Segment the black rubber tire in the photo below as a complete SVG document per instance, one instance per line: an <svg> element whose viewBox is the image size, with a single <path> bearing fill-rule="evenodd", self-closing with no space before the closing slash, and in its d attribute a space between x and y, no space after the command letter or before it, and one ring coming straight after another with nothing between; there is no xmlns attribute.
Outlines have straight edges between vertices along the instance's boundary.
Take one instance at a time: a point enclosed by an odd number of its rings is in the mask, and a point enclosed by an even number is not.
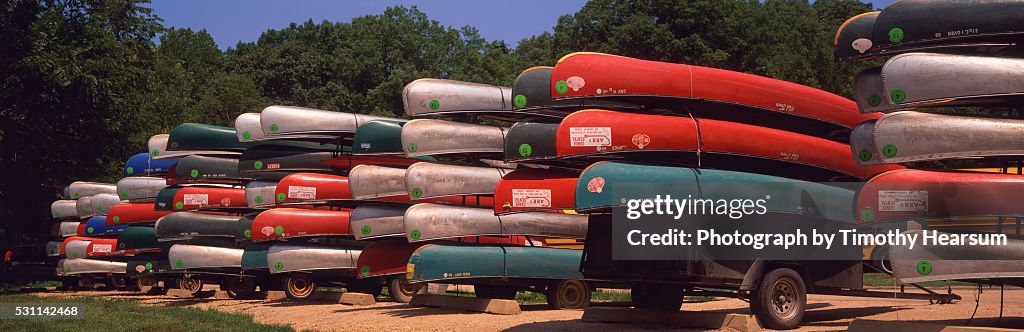
<svg viewBox="0 0 1024 332"><path fill-rule="evenodd" d="M549 286L546 295L548 305L554 309L586 309L591 304L592 290L589 284L582 280L570 279L568 280L562 280Z"/></svg>
<svg viewBox="0 0 1024 332"><path fill-rule="evenodd" d="M313 280L311 276L307 274L296 273L288 276L283 281L284 290L288 298L296 300L302 300L312 298L317 292L317 283Z"/></svg>
<svg viewBox="0 0 1024 332"><path fill-rule="evenodd" d="M180 289L188 291L193 294L195 294L203 290L204 284L203 280L198 278L181 278L177 280L177 284Z"/></svg>
<svg viewBox="0 0 1024 332"><path fill-rule="evenodd" d="M671 311L676 311L680 310L684 297L685 289L682 285L660 284L635 284L631 290L631 297L634 307L644 309Z"/></svg>
<svg viewBox="0 0 1024 332"><path fill-rule="evenodd" d="M758 285L757 289L751 292L750 309L764 328L780 330L793 329L799 327L802 322L805 313L807 296L806 287L799 273L789 268L777 268L764 275Z"/></svg>
<svg viewBox="0 0 1024 332"><path fill-rule="evenodd" d="M506 299L513 300L518 291L516 289L502 286L488 285L474 285L474 290L476 297L492 299Z"/></svg>
<svg viewBox="0 0 1024 332"><path fill-rule="evenodd" d="M383 290L384 285L379 283L379 280L367 279L362 279L360 280L355 280L347 282L345 286L346 291L350 292L368 294L372 296L376 297L380 296Z"/></svg>
<svg viewBox="0 0 1024 332"><path fill-rule="evenodd" d="M403 274L403 276L393 278L388 281L388 287L389 293L393 301L400 303L409 303L414 295L419 294L424 294L426 289L425 284L419 283L421 284L412 285L408 283L406 278Z"/></svg>
<svg viewBox="0 0 1024 332"><path fill-rule="evenodd" d="M226 287L226 291L229 297L233 299L253 299L256 295L256 283L252 278L240 277L228 277L225 279Z"/></svg>
<svg viewBox="0 0 1024 332"><path fill-rule="evenodd" d="M61 277L61 286L57 290L66 291L74 291L79 289L78 277Z"/></svg>

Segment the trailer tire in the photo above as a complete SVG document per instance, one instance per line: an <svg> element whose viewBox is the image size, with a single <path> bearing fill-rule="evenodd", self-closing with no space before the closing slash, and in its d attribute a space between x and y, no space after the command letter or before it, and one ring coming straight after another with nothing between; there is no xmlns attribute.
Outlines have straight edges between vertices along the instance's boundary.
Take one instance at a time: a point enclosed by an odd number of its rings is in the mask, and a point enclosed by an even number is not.
<svg viewBox="0 0 1024 332"><path fill-rule="evenodd" d="M631 297L633 305L637 308L658 310L671 311L676 311L680 310L684 298L685 288L679 285L661 284L635 284L631 290Z"/></svg>
<svg viewBox="0 0 1024 332"><path fill-rule="evenodd" d="M409 283L405 276L403 276L393 278L388 281L388 288L390 296L395 302L402 303L409 303L414 295L425 293L425 289L424 284L418 284L414 285Z"/></svg>
<svg viewBox="0 0 1024 332"><path fill-rule="evenodd" d="M188 291L194 295L199 292L203 290L204 284L203 280L198 278L181 278L177 280L177 284L180 289Z"/></svg>
<svg viewBox="0 0 1024 332"><path fill-rule="evenodd" d="M481 298L496 299L515 299L515 295L517 294L517 290L513 288L491 285L474 285L474 291L477 297Z"/></svg>
<svg viewBox="0 0 1024 332"><path fill-rule="evenodd" d="M252 278L240 277L229 277L226 281L226 291L229 297L233 299L253 299L257 293L256 290L256 283Z"/></svg>
<svg viewBox="0 0 1024 332"><path fill-rule="evenodd" d="M545 294L550 307L554 309L586 309L591 303L592 291L588 283L582 280L571 279L562 280L550 286Z"/></svg>
<svg viewBox="0 0 1024 332"><path fill-rule="evenodd" d="M763 276L757 288L751 293L750 306L751 310L765 328L781 330L798 328L801 323L805 314L807 293L803 280L799 273L789 268L776 268Z"/></svg>
<svg viewBox="0 0 1024 332"><path fill-rule="evenodd" d="M290 275L283 280L283 284L287 298L298 300L308 299L314 296L317 292L317 285L310 275L306 274L296 273Z"/></svg>

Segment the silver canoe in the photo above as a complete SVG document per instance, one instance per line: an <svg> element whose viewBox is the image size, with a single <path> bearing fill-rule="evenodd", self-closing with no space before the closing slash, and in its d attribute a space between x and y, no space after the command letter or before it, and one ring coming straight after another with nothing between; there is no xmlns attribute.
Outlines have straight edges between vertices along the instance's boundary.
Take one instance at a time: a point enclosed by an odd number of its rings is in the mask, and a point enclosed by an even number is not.
<svg viewBox="0 0 1024 332"><path fill-rule="evenodd" d="M407 122L402 128L401 139L404 153L408 157L469 153L504 153L504 138L509 129L500 127L455 122L429 119L418 119Z"/></svg>
<svg viewBox="0 0 1024 332"><path fill-rule="evenodd" d="M122 201L119 195L113 194L98 194L91 197L91 206L94 214L99 215L105 215L114 206L121 203Z"/></svg>
<svg viewBox="0 0 1024 332"><path fill-rule="evenodd" d="M65 219L70 218L77 219L79 218L76 205L78 203L74 200L58 200L51 203L51 212L54 218Z"/></svg>
<svg viewBox="0 0 1024 332"><path fill-rule="evenodd" d="M888 114L876 120L872 136L874 145L879 150L881 162L888 163L994 156L1024 155L1024 140L1019 139L1020 134L1024 132L1024 120L998 119L944 115L905 111Z"/></svg>
<svg viewBox="0 0 1024 332"><path fill-rule="evenodd" d="M261 125L261 117L260 113L244 113L235 118L234 126L239 142L250 142L264 140L266 136Z"/></svg>
<svg viewBox="0 0 1024 332"><path fill-rule="evenodd" d="M881 76L885 93L894 105L893 109L900 108L933 106L942 107L956 105L978 106L995 105L1006 102L1009 97L1024 95L1024 59L921 53L909 53L895 56L889 59L883 67Z"/></svg>
<svg viewBox="0 0 1024 332"><path fill-rule="evenodd" d="M451 113L486 112L511 112L513 104L511 88L475 83L441 79L424 78L416 80L406 85L403 90L403 103L406 114L413 117L426 115Z"/></svg>
<svg viewBox="0 0 1024 332"><path fill-rule="evenodd" d="M82 197L105 193L110 194L117 194L117 190L116 185L107 183L88 182L82 181L77 181L69 184L70 199L77 199Z"/></svg>
<svg viewBox="0 0 1024 332"><path fill-rule="evenodd" d="M540 212L529 212L495 217L493 209L488 208L477 208L421 203L407 208L404 218L405 230L408 242L414 242L470 236L496 235L500 236L519 235L581 239L586 237L588 216Z"/></svg>
<svg viewBox="0 0 1024 332"><path fill-rule="evenodd" d="M65 237L73 236L77 235L77 231L80 224L80 222L76 221L66 221L60 223L59 228L60 236Z"/></svg>
<svg viewBox="0 0 1024 332"><path fill-rule="evenodd" d="M95 214L93 211L91 202L93 196L85 196L79 198L76 202L76 207L77 213L80 218L88 218L94 216Z"/></svg>
<svg viewBox="0 0 1024 332"><path fill-rule="evenodd" d="M355 269L361 250L330 247L293 245L278 244L270 247L267 253L267 262L271 273L279 273L299 271L328 270L340 270Z"/></svg>
<svg viewBox="0 0 1024 332"><path fill-rule="evenodd" d="M64 243L60 241L49 241L48 243L47 241L45 248L47 255L52 257L56 256L60 256L60 251L61 247Z"/></svg>
<svg viewBox="0 0 1024 332"><path fill-rule="evenodd" d="M408 206L404 205L388 204L376 204L370 203L357 206L353 211L350 217L350 222L353 233L356 240L370 239L384 237L400 237L405 235L404 215Z"/></svg>
<svg viewBox="0 0 1024 332"><path fill-rule="evenodd" d="M125 274L127 269L127 263L121 262L108 261L82 258L75 259L61 259L57 265L57 275L68 276L86 274Z"/></svg>
<svg viewBox="0 0 1024 332"><path fill-rule="evenodd" d="M854 84L854 99L861 113L868 113L891 110L894 106L889 102L890 98L886 96L883 87L883 82L881 72L883 67L874 67L863 70L856 76Z"/></svg>
<svg viewBox="0 0 1024 332"><path fill-rule="evenodd" d="M904 233L918 235L918 244L912 250L907 246L893 246L891 254L892 266L899 283L916 283L932 281L1009 278L1024 278L1024 240L1010 238L1006 245L965 245L945 246L931 244L923 247L920 243L923 230L912 230Z"/></svg>
<svg viewBox="0 0 1024 332"><path fill-rule="evenodd" d="M179 244L170 247L168 254L169 261L173 269L217 268L240 268L242 259L243 249L228 248L219 247Z"/></svg>
<svg viewBox="0 0 1024 332"><path fill-rule="evenodd" d="M858 165L865 166L879 165L882 164L879 151L874 144L874 130L876 120L868 120L855 127L851 133L850 146L854 157Z"/></svg>
<svg viewBox="0 0 1024 332"><path fill-rule="evenodd" d="M87 248L91 241L83 240L73 240L68 242L65 246L64 253L65 251L65 257L70 258L87 258Z"/></svg>
<svg viewBox="0 0 1024 332"><path fill-rule="evenodd" d="M468 195L492 195L498 183L505 174L512 171L508 169L441 164L425 162L420 162L410 166L406 172L405 181L409 196L413 199L420 199L449 196Z"/></svg>
<svg viewBox="0 0 1024 332"><path fill-rule="evenodd" d="M405 182L406 169L402 168L370 165L358 165L349 170L348 181L350 191L354 199L361 200L404 195L408 195Z"/></svg>
<svg viewBox="0 0 1024 332"><path fill-rule="evenodd" d="M274 203L275 192L278 182L274 181L253 181L245 184L245 196L249 207L261 207L275 204Z"/></svg>
<svg viewBox="0 0 1024 332"><path fill-rule="evenodd" d="M125 177L118 181L117 188L120 198L134 202L146 202L155 200L160 190L167 187L166 178L156 177Z"/></svg>
<svg viewBox="0 0 1024 332"><path fill-rule="evenodd" d="M169 138L169 134L159 134L151 137L148 142L148 148L152 159L159 159L181 157L192 155L240 155L242 152L234 151L202 150L185 150L167 151L167 145Z"/></svg>
<svg viewBox="0 0 1024 332"><path fill-rule="evenodd" d="M264 109L261 113L261 126L268 139L317 138L335 138L339 135L354 133L360 124L374 120L399 120L384 117L296 107L280 106L271 106Z"/></svg>

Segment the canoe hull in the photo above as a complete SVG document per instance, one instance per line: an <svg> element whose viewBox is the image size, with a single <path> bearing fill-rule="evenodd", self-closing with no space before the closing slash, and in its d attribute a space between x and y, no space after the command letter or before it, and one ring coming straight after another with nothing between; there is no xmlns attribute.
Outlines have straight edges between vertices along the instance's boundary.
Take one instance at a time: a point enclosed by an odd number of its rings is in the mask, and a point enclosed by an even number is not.
<svg viewBox="0 0 1024 332"><path fill-rule="evenodd" d="M402 128L401 140L405 155L411 157L454 154L501 154L504 150L504 140L507 128L428 119L418 119L407 122Z"/></svg>
<svg viewBox="0 0 1024 332"><path fill-rule="evenodd" d="M410 198L415 200L447 196L478 195L488 195L493 194L495 188L502 177L510 171L506 169L439 164L423 162L408 167L405 178L406 186Z"/></svg>
<svg viewBox="0 0 1024 332"><path fill-rule="evenodd" d="M167 182L165 178L151 177L125 177L118 181L117 186L117 190L121 199L138 202L152 201L156 198L160 190L167 186Z"/></svg>
<svg viewBox="0 0 1024 332"><path fill-rule="evenodd" d="M79 217L77 209L77 200L58 200L51 203L51 212L52 216L56 219L73 219L77 221Z"/></svg>
<svg viewBox="0 0 1024 332"><path fill-rule="evenodd" d="M1017 239L1010 239L1005 247L1001 246L917 246L912 250L905 246L891 246L892 267L898 280L902 283L916 283L932 281L1012 278L1016 279L1024 278L1024 264L1020 264L1024 257L1024 241ZM907 233L923 236L922 231L911 231Z"/></svg>
<svg viewBox="0 0 1024 332"><path fill-rule="evenodd" d="M400 275L406 273L406 269L409 258L415 250L422 246L422 244L410 243L400 239L389 239L376 242L362 249L357 261L357 265L359 269L358 278L367 278L394 275Z"/></svg>
<svg viewBox="0 0 1024 332"><path fill-rule="evenodd" d="M154 225L156 236L159 241L175 241L186 240L199 237L214 237L235 238L236 228L240 217L227 215L215 215L190 212L175 212L161 218Z"/></svg>
<svg viewBox="0 0 1024 332"><path fill-rule="evenodd" d="M350 227L351 209L331 210L312 210L288 208L280 208L264 211L256 216L251 227L252 241L264 241L285 238L319 236L351 236L352 232Z"/></svg>
<svg viewBox="0 0 1024 332"><path fill-rule="evenodd" d="M404 87L402 95L403 104L406 114L413 117L438 114L455 113L494 112L510 112L512 108L512 88L442 79L423 78L415 80Z"/></svg>
<svg viewBox="0 0 1024 332"><path fill-rule="evenodd" d="M586 238L587 216L555 213L531 212L500 216L495 216L492 209L440 205L423 203L407 208L404 218L405 230L408 242L414 242L463 237L492 235L497 236L525 235L530 236L565 238Z"/></svg>
<svg viewBox="0 0 1024 332"><path fill-rule="evenodd" d="M503 177L496 187L494 211L496 215L521 212L559 210L572 210L575 205L575 189L579 176L576 172L552 170L530 169L521 169L509 173Z"/></svg>
<svg viewBox="0 0 1024 332"><path fill-rule="evenodd" d="M327 270L342 270L355 272L361 251L356 249L348 249L328 247L290 245L278 244L270 247L267 254L267 263L272 274L289 272Z"/></svg>
<svg viewBox="0 0 1024 332"><path fill-rule="evenodd" d="M169 261L171 262L171 268L175 270L205 268L240 268L244 249L227 248L206 246L177 244L170 247L168 254Z"/></svg>
<svg viewBox="0 0 1024 332"><path fill-rule="evenodd" d="M117 195L117 189L115 184L79 181L77 181L70 184L69 187L70 199L78 199L84 197L100 194L112 194Z"/></svg>
<svg viewBox="0 0 1024 332"><path fill-rule="evenodd" d="M857 191L856 206L860 220L865 222L898 221L925 218L940 218L982 216L1024 216L1024 207L1010 197L1015 197L1024 187L1024 176L1011 174L982 173L947 171L903 170L882 174L868 181Z"/></svg>
<svg viewBox="0 0 1024 332"><path fill-rule="evenodd" d="M276 187L274 196L277 203L292 203L305 201L332 200L348 200L352 199L352 195L349 189L349 181L348 177L335 175L308 173L293 173L282 178Z"/></svg>
<svg viewBox="0 0 1024 332"><path fill-rule="evenodd" d="M573 250L527 247L518 247L483 245L444 245L434 244L421 247L413 253L409 260L408 269L408 279L413 282L425 282L451 280L491 278L542 279L582 279L582 274L578 271L582 255L581 251Z"/></svg>
<svg viewBox="0 0 1024 332"><path fill-rule="evenodd" d="M170 211L159 211L154 209L154 203L122 203L112 207L107 216L107 222L109 226L137 223L153 222L162 217L172 212Z"/></svg>
<svg viewBox="0 0 1024 332"><path fill-rule="evenodd" d="M996 119L944 115L913 112L899 112L886 115L875 122L872 135L874 146L881 149L880 161L884 163L893 163L960 158L1024 155L1024 142L1008 137L1007 133L1024 131L1024 120Z"/></svg>
<svg viewBox="0 0 1024 332"><path fill-rule="evenodd" d="M385 237L401 237L405 236L404 216L408 206L393 204L361 204L354 209L351 215L351 227L356 240L362 240Z"/></svg>
<svg viewBox="0 0 1024 332"><path fill-rule="evenodd" d="M58 262L57 269L57 274L63 276L70 276L92 274L124 274L127 266L127 263L82 258L77 259L63 259Z"/></svg>

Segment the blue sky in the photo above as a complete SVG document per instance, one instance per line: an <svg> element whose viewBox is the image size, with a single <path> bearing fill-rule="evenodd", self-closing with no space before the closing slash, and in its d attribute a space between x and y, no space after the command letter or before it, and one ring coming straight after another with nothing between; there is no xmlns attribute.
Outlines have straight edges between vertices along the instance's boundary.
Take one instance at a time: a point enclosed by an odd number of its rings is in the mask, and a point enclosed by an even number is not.
<svg viewBox="0 0 1024 332"><path fill-rule="evenodd" d="M164 20L164 26L185 27L197 30L205 28L214 38L221 49L233 47L240 41L246 42L254 41L266 30L286 27L293 22L303 22L309 19L318 22L325 20L344 23L355 17L381 13L388 6L400 5L410 7L415 5L432 19L439 21L444 25L458 27L469 25L479 29L481 36L489 40L505 40L514 46L520 39L551 30L561 15L576 13L587 0L516 0L512 1L446 0L417 1L405 0L295 0L291 1L251 0L155 0L151 5L157 15ZM876 6L884 6L893 0L873 1Z"/></svg>

